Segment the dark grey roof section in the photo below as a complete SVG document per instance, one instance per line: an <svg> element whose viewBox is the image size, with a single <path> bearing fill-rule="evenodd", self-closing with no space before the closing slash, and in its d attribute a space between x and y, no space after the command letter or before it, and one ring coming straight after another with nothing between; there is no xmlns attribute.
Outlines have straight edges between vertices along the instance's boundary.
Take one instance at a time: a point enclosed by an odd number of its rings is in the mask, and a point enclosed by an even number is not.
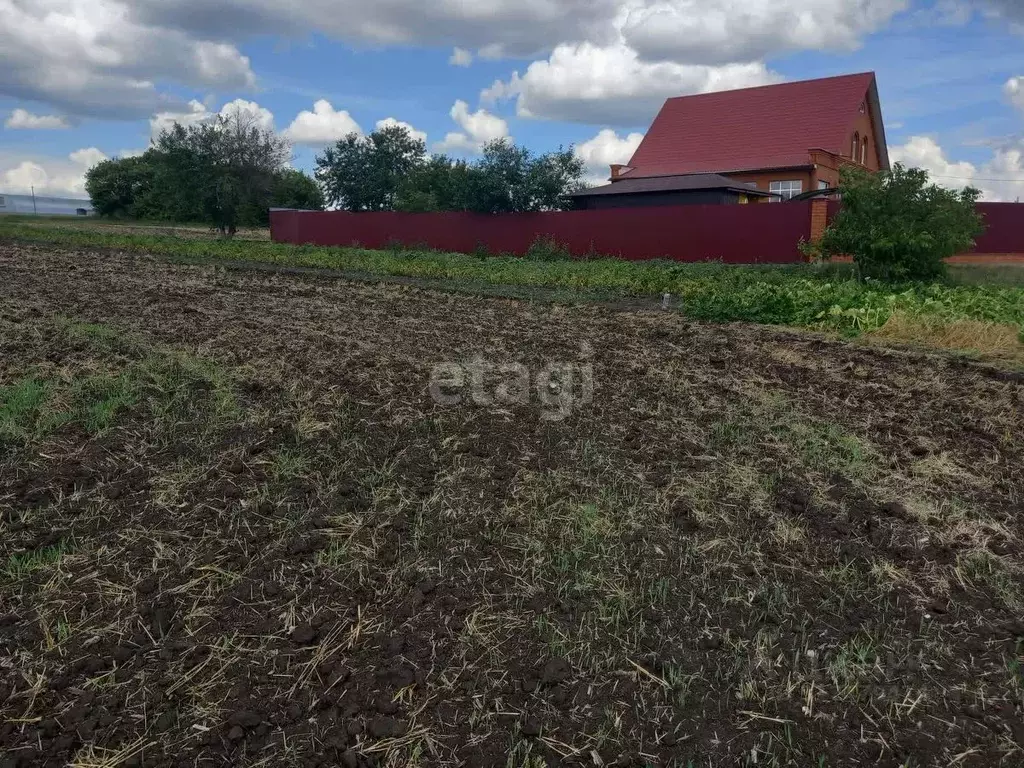
<svg viewBox="0 0 1024 768"><path fill-rule="evenodd" d="M572 195L574 197L582 197L657 192L721 189L740 192L754 196L772 197L771 193L759 190L749 185L719 174L693 174L689 175L666 176L624 179L602 186L583 190Z"/></svg>

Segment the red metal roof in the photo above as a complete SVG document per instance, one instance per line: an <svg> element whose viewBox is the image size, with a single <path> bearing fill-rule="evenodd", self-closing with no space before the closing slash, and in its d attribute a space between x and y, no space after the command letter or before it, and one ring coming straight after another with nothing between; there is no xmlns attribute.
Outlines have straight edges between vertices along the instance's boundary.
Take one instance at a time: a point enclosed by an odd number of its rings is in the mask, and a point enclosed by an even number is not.
<svg viewBox="0 0 1024 768"><path fill-rule="evenodd" d="M809 149L822 149L838 154L849 153L850 132L862 103L876 100L874 72L673 98L666 102L628 165L631 169L622 178L715 172L719 173L810 165ZM875 120L881 120L876 103Z"/></svg>

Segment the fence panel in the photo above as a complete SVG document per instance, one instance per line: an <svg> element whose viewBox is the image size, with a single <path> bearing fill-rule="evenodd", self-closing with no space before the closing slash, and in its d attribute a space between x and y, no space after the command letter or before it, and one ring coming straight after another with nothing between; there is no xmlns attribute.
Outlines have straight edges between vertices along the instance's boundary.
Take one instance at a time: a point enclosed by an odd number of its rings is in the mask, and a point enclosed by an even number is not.
<svg viewBox="0 0 1024 768"><path fill-rule="evenodd" d="M271 227L274 242L336 246L356 245L376 249L396 244L467 253L482 247L490 252L523 255L539 237L551 237L577 257L592 254L635 260L665 258L680 261L720 260L729 263L789 263L803 260L797 244L810 236L810 203L674 206L586 211L485 215L457 212L415 214L394 212L352 213L272 210Z"/></svg>

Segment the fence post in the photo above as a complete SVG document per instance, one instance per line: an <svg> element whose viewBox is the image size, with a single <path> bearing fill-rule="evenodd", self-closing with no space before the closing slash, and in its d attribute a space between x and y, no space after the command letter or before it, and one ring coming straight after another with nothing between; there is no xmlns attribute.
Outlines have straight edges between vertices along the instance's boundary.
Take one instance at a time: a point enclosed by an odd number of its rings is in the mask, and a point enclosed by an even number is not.
<svg viewBox="0 0 1024 768"><path fill-rule="evenodd" d="M824 199L811 200L810 242L814 243L820 241L827 227L828 221L828 201Z"/></svg>

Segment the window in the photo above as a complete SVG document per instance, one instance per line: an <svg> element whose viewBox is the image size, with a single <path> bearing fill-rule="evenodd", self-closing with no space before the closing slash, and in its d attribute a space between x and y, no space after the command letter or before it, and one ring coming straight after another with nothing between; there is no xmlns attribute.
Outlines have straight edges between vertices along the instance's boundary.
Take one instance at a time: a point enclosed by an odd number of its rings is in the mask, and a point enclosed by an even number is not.
<svg viewBox="0 0 1024 768"><path fill-rule="evenodd" d="M859 132L855 132L852 142L851 149L851 154L850 156L853 161L856 161L860 150L860 137Z"/></svg>
<svg viewBox="0 0 1024 768"><path fill-rule="evenodd" d="M0 196L0 207L5 207L5 200L3 196Z"/></svg>
<svg viewBox="0 0 1024 768"><path fill-rule="evenodd" d="M861 148L861 156L860 161L862 165L866 165L868 146L868 140L866 137L863 141Z"/></svg>
<svg viewBox="0 0 1024 768"><path fill-rule="evenodd" d="M796 181L774 181L770 183L770 192L780 195L780 198L773 198L773 201L789 200L803 192L803 186L802 181L794 180Z"/></svg>
<svg viewBox="0 0 1024 768"><path fill-rule="evenodd" d="M818 190L825 190L830 188L831 186L828 181L823 180L819 180L818 185Z"/></svg>

